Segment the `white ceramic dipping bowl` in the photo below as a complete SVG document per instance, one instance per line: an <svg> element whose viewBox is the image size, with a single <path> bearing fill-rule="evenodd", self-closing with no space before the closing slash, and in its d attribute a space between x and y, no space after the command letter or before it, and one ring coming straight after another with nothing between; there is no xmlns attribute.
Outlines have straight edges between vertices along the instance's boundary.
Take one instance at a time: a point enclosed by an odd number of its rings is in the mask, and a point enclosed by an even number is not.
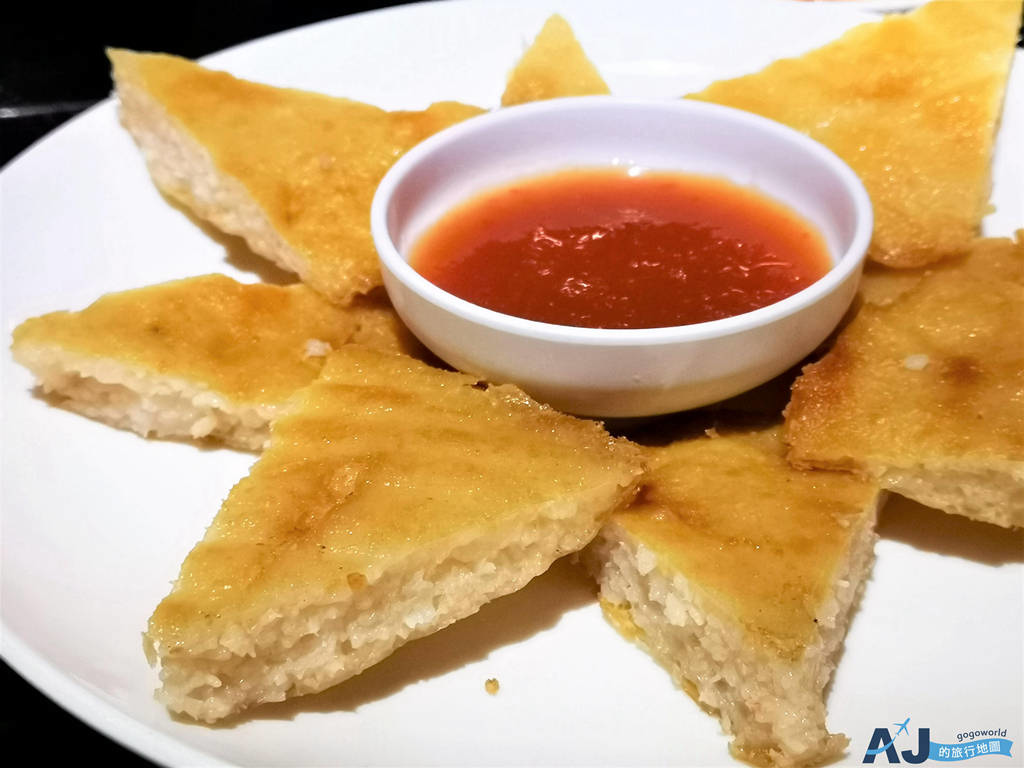
<svg viewBox="0 0 1024 768"><path fill-rule="evenodd" d="M786 370L811 352L836 327L855 294L872 229L872 209L866 192L854 172L828 149L792 129L750 113L696 101L644 101L607 97L584 97L548 101L495 111L449 128L412 149L391 168L378 187L371 211L372 230L389 296L402 320L427 347L454 367L499 382L514 382L537 399L574 414L609 418L650 416L706 405L757 386ZM647 329L596 329L556 325L518 318L478 306L446 292L417 273L407 261L416 240L448 210L480 192L520 179L571 168L611 166L710 175L754 188L790 207L817 227L827 244L833 266L822 279L782 301L738 316L692 325Z"/></svg>

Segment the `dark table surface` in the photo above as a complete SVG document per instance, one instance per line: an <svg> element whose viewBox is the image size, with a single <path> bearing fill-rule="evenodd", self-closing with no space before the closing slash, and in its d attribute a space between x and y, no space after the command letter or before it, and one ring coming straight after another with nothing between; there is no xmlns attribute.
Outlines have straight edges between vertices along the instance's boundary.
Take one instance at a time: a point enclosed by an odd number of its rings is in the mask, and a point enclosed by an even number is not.
<svg viewBox="0 0 1024 768"><path fill-rule="evenodd" d="M5 12L6 22L0 26L0 44L4 59L0 77L0 165L4 164L41 137L92 104L107 97L111 89L108 64L103 51L108 46L170 52L194 58L274 32L338 16L403 3L250 0L242 6L224 3L179 2L173 12L156 16L152 6L140 5L135 11L118 6L70 5L56 11L50 4L25 3ZM92 730L22 680L8 665L0 662L0 689L3 693L3 709L0 718L0 740L9 756L22 746L32 760L53 764L96 761L101 765L152 765L147 761Z"/></svg>

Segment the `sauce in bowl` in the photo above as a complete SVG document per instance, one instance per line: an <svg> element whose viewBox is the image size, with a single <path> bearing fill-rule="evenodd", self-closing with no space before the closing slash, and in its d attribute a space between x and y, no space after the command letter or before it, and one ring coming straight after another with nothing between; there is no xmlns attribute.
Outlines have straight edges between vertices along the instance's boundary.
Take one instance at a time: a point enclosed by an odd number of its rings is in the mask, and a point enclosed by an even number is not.
<svg viewBox="0 0 1024 768"><path fill-rule="evenodd" d="M596 328L651 328L681 326L742 314L784 299L821 278L832 267L824 240L814 226L782 204L754 190L719 178L660 171L633 172L611 168L567 170L531 178L482 193L450 210L415 243L409 261L416 271L445 291L483 307L522 318L561 325Z"/></svg>

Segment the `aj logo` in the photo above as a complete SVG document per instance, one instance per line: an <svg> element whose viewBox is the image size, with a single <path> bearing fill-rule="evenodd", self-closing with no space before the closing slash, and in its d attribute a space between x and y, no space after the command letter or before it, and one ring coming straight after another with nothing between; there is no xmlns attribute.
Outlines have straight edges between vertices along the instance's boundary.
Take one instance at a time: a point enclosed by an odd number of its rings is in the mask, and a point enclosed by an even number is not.
<svg viewBox="0 0 1024 768"><path fill-rule="evenodd" d="M901 734L906 733L909 737L908 724L911 717L907 717L902 723L892 723L899 726L896 736L892 736L887 728L875 728L862 762L868 764L874 763L875 757L884 753L889 763L899 763L901 754L904 762L911 764L921 763L928 759L930 752L930 728L918 728L918 751L905 750L899 754L894 746L895 739Z"/></svg>
<svg viewBox="0 0 1024 768"><path fill-rule="evenodd" d="M941 762L949 762L969 760L973 757L998 755L1012 757L1012 741L1006 738L1007 729L968 730L957 735L957 743L938 743L930 741L930 728L918 728L917 751L909 749L898 751L893 744L902 733L911 738L908 728L910 716L901 723L892 723L899 727L894 737L887 728L875 728L861 763L872 764L877 756L884 754L889 764L904 762L910 764L918 764L930 759Z"/></svg>

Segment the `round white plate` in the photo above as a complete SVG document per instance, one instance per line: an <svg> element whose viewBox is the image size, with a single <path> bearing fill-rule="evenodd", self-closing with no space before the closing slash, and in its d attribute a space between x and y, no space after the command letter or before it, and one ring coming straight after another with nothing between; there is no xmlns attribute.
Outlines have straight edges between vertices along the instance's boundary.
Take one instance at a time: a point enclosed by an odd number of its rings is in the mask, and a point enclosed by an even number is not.
<svg viewBox="0 0 1024 768"><path fill-rule="evenodd" d="M441 633L411 644L375 668L327 693L257 710L247 719L216 729L175 720L151 696L157 682L142 653L140 637L147 619L229 490L253 462L250 455L138 438L50 406L32 393L32 380L3 353L2 542L3 655L19 672L77 716L148 757L171 764L332 765L458 764L517 765L733 765L717 721L704 714L647 656L620 638L601 618L588 582L565 564ZM416 5L338 20L278 35L210 57L206 63L247 78L352 97L392 108L417 108L439 98L497 105L508 70L551 12L562 11L617 94L671 98L826 42L857 22L876 19L830 3L730 2L713 3L509 0ZM1019 743L1022 723L1022 549L1019 535L897 502L884 513L877 563L830 694L830 726L853 740L846 763L860 763L872 729L911 717L910 728L929 727L935 741L950 741L967 728L1003 728ZM19 157L0 174L3 328L6 338L23 319L49 310L82 307L106 292L219 270L250 282L275 273L231 239L206 231L162 198L149 179L139 154L108 101L71 122ZM999 211L986 221L987 232L1005 234L1020 226L1024 84L1019 56L1003 122L994 194ZM499 678L499 695L486 695L484 681Z"/></svg>

